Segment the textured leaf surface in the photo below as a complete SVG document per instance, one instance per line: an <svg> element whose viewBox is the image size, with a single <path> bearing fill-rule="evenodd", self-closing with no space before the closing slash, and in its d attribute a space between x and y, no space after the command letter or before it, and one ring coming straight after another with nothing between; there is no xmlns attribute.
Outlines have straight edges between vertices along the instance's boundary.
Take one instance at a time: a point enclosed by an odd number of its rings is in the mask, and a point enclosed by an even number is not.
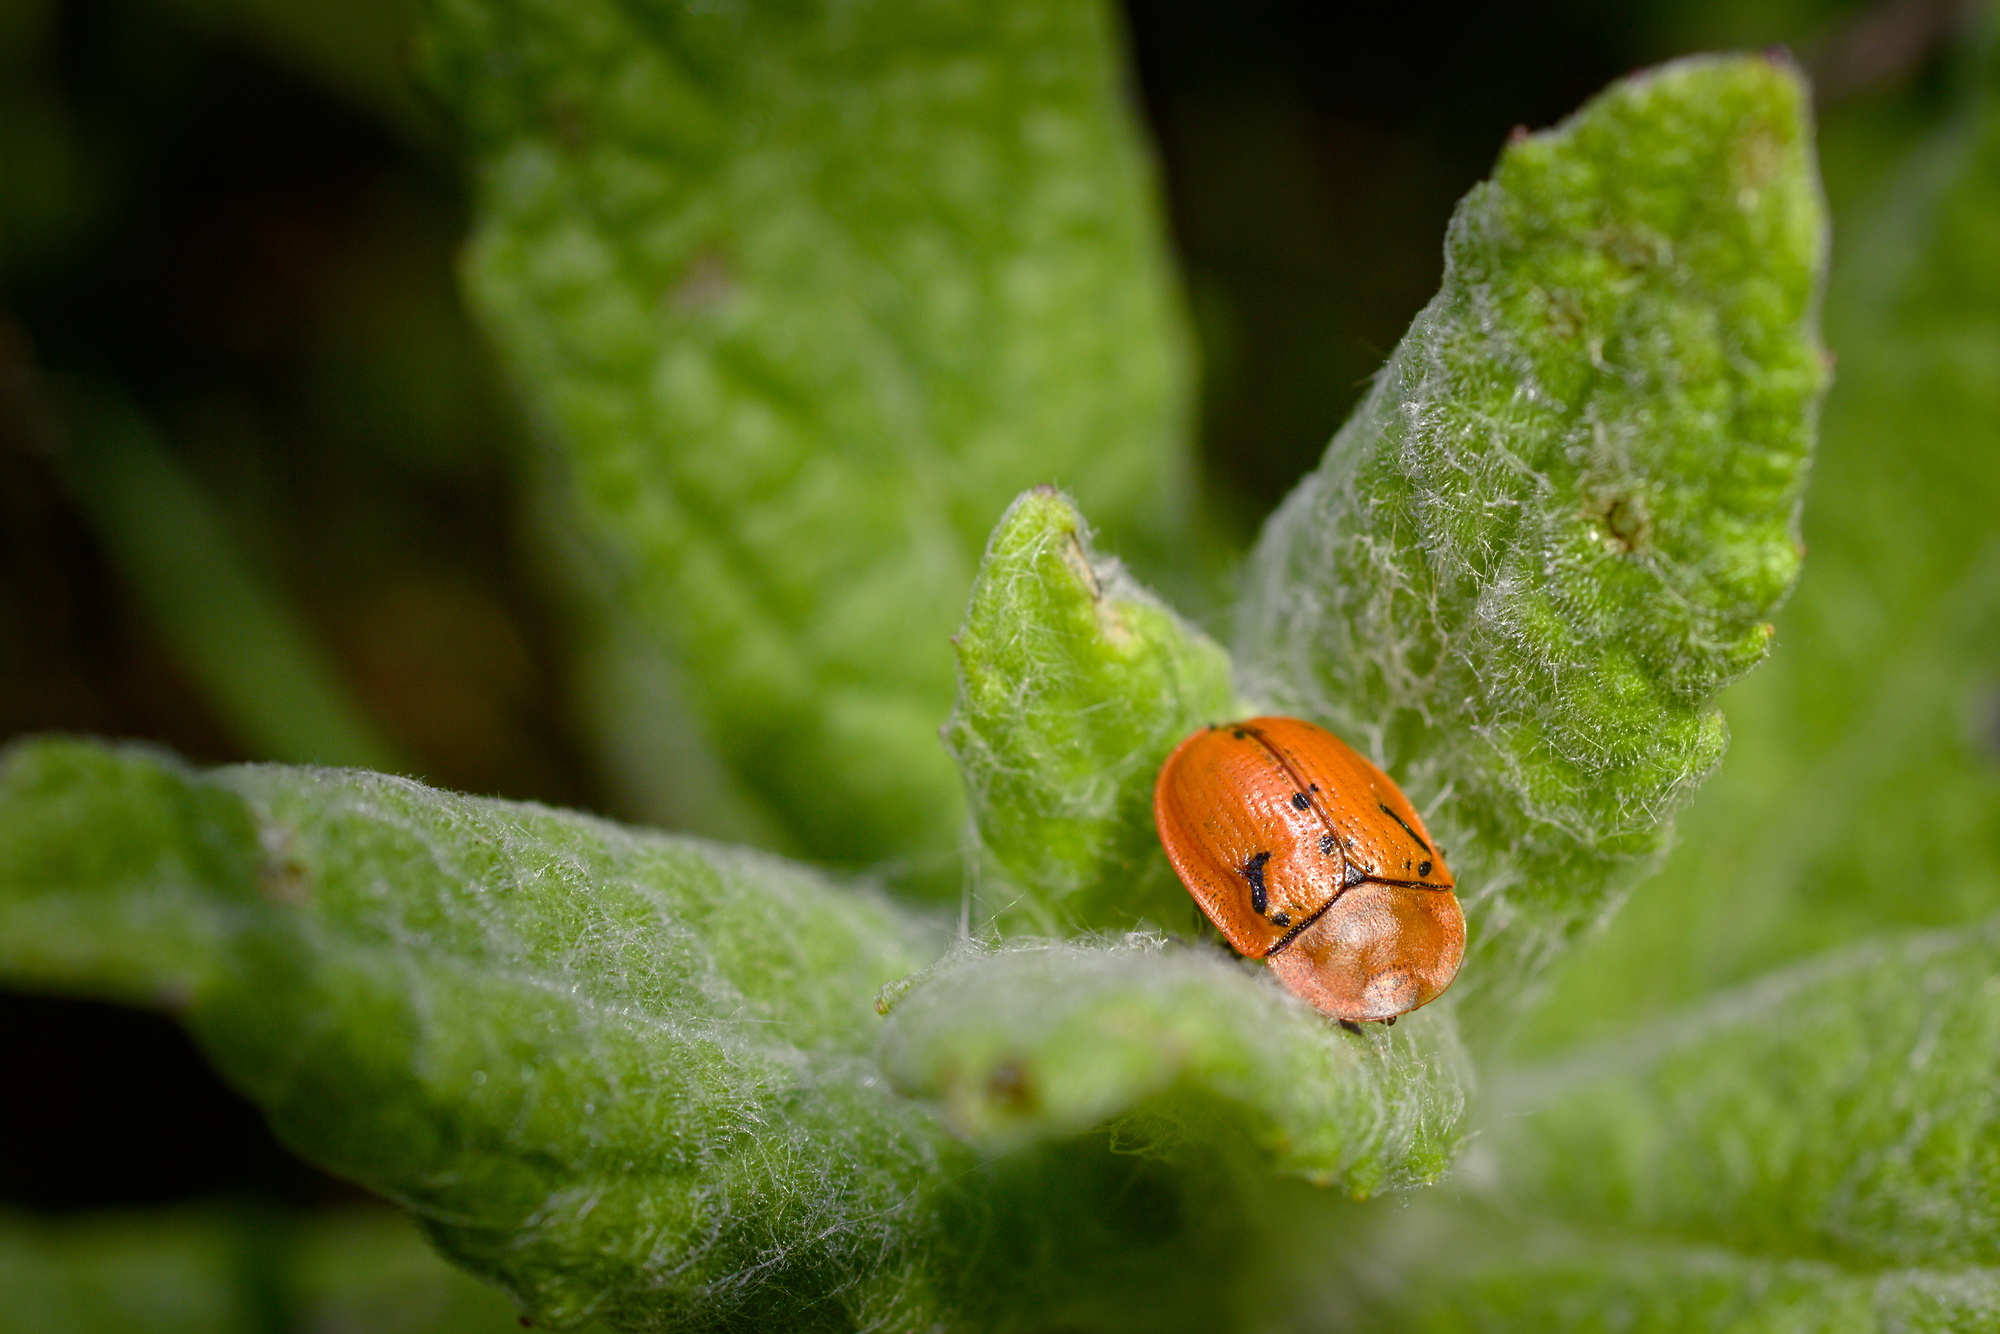
<svg viewBox="0 0 2000 1334"><path fill-rule="evenodd" d="M1455 1035L1448 1016L1414 1015L1401 1027L1349 1035L1279 989L1264 970L1215 953L1167 949L1158 938L1138 937L1120 946L1065 944L1029 945L955 955L933 968L893 1005L884 1057L890 1080L900 1091L941 1101L947 1119L972 1141L991 1145L1085 1129L1122 1115L1120 1139L1160 1145L1215 1138L1213 1123L1235 1119L1287 1172L1345 1187L1357 1196L1435 1179L1451 1161L1462 1111Z"/></svg>
<svg viewBox="0 0 2000 1334"><path fill-rule="evenodd" d="M1148 175L1124 104L1110 18L1102 4L936 4L636 6L609 0L436 0L426 64L477 146L479 223L468 265L470 288L531 395L553 421L578 486L583 524L611 555L624 613L678 651L714 745L816 856L936 870L956 846L963 807L935 734L952 701L951 634L989 527L1024 486L1059 481L1127 548L1159 550L1178 528L1185 359Z"/></svg>
<svg viewBox="0 0 2000 1334"><path fill-rule="evenodd" d="M1683 61L1617 84L1560 128L1509 144L1492 179L1465 199L1449 230L1446 280L1315 473L1287 501L1262 535L1239 628L1239 684L1253 698L1328 724L1382 764L1410 793L1449 852L1468 901L1473 945L1454 1000L1519 990L1572 933L1600 915L1621 872L1662 847L1668 818L1721 756L1725 732L1712 695L1764 655L1774 611L1799 564L1793 524L1824 369L1812 325L1824 230L1800 83L1787 66L1746 58Z"/></svg>
<svg viewBox="0 0 2000 1334"><path fill-rule="evenodd" d="M447 1255L511 1291L537 1323L648 1329L1234 1328L1245 1291L1270 1292L1265 1256L1299 1243L1310 1201L1263 1218L1274 1169L1360 1194L1436 1175L1448 1158L1459 1114L1449 1017L1359 1039L1330 1027L1256 970L1184 947L1072 944L956 959L909 984L885 1026L875 998L937 955L940 935L878 895L769 858L530 806L453 796L382 775L258 766L197 775L154 753L54 741L20 745L0 759L0 975L8 984L170 1006L294 1150L415 1212Z"/></svg>
<svg viewBox="0 0 2000 1334"><path fill-rule="evenodd" d="M812 1275L851 1271L895 1230L884 1218L938 1146L918 1109L871 1090L874 990L928 958L928 938L871 895L838 889L776 862L528 807L450 797L401 780L335 771L244 768L199 778L146 756L51 742L13 753L0 796L0 879L6 914L0 958L16 983L164 998L177 1005L220 1069L266 1109L281 1137L303 1154L413 1209L453 1258L506 1284L539 1320L569 1323L591 1312L690 1321L695 1313L759 1309L774 1319L812 1298ZM789 1282L757 1281L759 1263L786 1270Z"/></svg>
<svg viewBox="0 0 2000 1334"><path fill-rule="evenodd" d="M2000 1103L1992 1095L2000 1063L2000 930L1990 926L1861 947L1776 976L1595 1053L1515 1077L1495 1095L1495 1154L1506 1193L1562 1218L1605 1223L1765 1255L1831 1260L1862 1269L1927 1264L2000 1266Z"/></svg>
<svg viewBox="0 0 2000 1334"><path fill-rule="evenodd" d="M1736 739L1724 776L1696 802L1668 868L1559 983L1524 1044L1545 1051L1578 1034L1619 1033L1580 1053L1500 1079L1479 1156L1486 1206L1449 1218L1430 1242L1463 1261L1446 1280L1422 1258L1421 1228L1402 1242L1417 1327L1490 1331L1545 1328L1985 1331L2000 1321L1995 1135L1996 842L2000 781L1992 766L1992 664L2000 658L2000 589L1988 534L2000 486L2000 126L1991 109L1991 45L1982 89L1855 210L1829 291L1828 328L1841 360L1804 521L1813 560L1781 621L1776 660L1726 700ZM1692 1000L1820 946L1848 945L1689 1008ZM1896 940L1885 928L1970 920L1984 922Z"/></svg>
<svg viewBox="0 0 2000 1334"><path fill-rule="evenodd" d="M2000 922L1861 947L1809 962L1564 1062L1511 1074L1492 1091L1476 1182L1484 1207L1420 1221L1401 1238L1407 1295L1424 1329L1983 1330L2000 1314L2000 1107L1991 1094L2000 1070Z"/></svg>
<svg viewBox="0 0 2000 1334"><path fill-rule="evenodd" d="M1161 854L1151 812L1152 778L1180 739L1204 724L1239 716L1225 651L1136 584L1119 564L1094 553L1083 519L1066 497L1038 490L1017 500L992 535L956 645L960 667L960 697L943 735L965 781L983 845L999 861L1005 879L983 890L987 909L1001 924L1053 933L1081 928L1124 929L1145 921L1179 925L1189 918L1189 901Z"/></svg>
<svg viewBox="0 0 2000 1334"><path fill-rule="evenodd" d="M1533 1044L1545 1051L1578 1034L1591 1037L1747 979L1780 962L1900 926L1935 927L1981 919L2000 905L2000 543L1992 516L2000 510L2000 122L1991 95L2000 79L1989 44L1985 74L1947 121L1915 145L1874 196L1856 201L1829 289L1827 327L1840 359L1803 522L1812 557L1782 618L1773 662L1726 697L1734 738L1729 764L1688 814L1681 846L1599 945L1580 958L1534 1026Z"/></svg>

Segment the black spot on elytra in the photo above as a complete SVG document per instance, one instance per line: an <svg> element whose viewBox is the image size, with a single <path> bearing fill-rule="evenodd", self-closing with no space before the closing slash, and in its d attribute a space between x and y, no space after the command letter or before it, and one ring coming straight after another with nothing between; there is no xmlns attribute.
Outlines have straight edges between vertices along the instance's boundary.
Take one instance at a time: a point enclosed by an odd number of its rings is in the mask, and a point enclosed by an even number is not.
<svg viewBox="0 0 2000 1334"><path fill-rule="evenodd" d="M1295 809L1302 811L1308 809L1310 805L1310 798L1303 792L1295 792L1291 799L1291 803Z"/></svg>
<svg viewBox="0 0 2000 1334"><path fill-rule="evenodd" d="M1319 838L1319 850L1322 855L1329 855L1333 853L1336 843L1335 835L1325 834Z"/></svg>
<svg viewBox="0 0 2000 1334"><path fill-rule="evenodd" d="M1283 910L1270 914L1270 920L1272 924L1281 928L1286 927L1290 925L1290 918Z"/></svg>
<svg viewBox="0 0 2000 1334"><path fill-rule="evenodd" d="M1429 861L1422 861L1417 868L1417 873L1420 878L1430 874L1433 867L1433 863Z"/></svg>
<svg viewBox="0 0 2000 1334"><path fill-rule="evenodd" d="M1241 740L1246 739L1247 733L1241 729L1237 729L1232 732L1234 739Z"/></svg>
<svg viewBox="0 0 2000 1334"><path fill-rule="evenodd" d="M1268 851L1261 851L1252 856L1242 867L1242 872L1250 884L1253 910L1261 916L1267 911L1268 896L1265 878L1265 866L1272 854Z"/></svg>

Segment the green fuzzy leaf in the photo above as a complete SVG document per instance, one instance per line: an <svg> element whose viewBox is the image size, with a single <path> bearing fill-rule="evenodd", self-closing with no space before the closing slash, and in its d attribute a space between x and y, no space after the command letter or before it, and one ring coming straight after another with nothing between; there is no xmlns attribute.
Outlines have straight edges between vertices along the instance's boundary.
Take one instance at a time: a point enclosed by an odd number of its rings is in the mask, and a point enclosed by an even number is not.
<svg viewBox="0 0 2000 1334"><path fill-rule="evenodd" d="M2000 1102L1992 1097L2000 1062L2000 925L1868 945L1799 966L1601 1050L1512 1077L1495 1093L1493 1151L1507 1198L1550 1214L1767 1256L1825 1260L1860 1269L1927 1265L2000 1266Z"/></svg>
<svg viewBox="0 0 2000 1334"><path fill-rule="evenodd" d="M935 1102L959 1135L989 1150L1111 1123L1119 1142L1161 1151L1243 1135L1278 1171L1364 1195L1436 1179L1455 1153L1464 1099L1455 1028L1448 1013L1416 1015L1402 1028L1351 1036L1282 991L1260 967L1168 947L1155 935L1119 943L1025 943L990 953L967 949L893 990L883 1058L894 1088ZM944 735L965 776L983 842L1004 875L980 887L996 926L1053 932L1187 921L1195 910L1161 853L1150 806L1154 776L1172 747L1202 724L1240 715L1225 653L1092 550L1081 516L1064 496L1044 489L1021 496L993 534L957 644L961 666L960 699Z"/></svg>
<svg viewBox="0 0 2000 1334"><path fill-rule="evenodd" d="M1461 204L1447 239L1445 280L1317 471L1286 502L1261 537L1239 626L1239 683L1250 696L1329 725L1383 765L1410 793L1449 852L1470 912L1472 945L1454 1000L1489 1017L1607 905L1613 888L1664 845L1669 817L1722 755L1725 733L1713 694L1764 656L1773 613L1799 565L1793 526L1824 369L1812 326L1825 225L1812 165L1804 89L1788 66L1757 58L1687 60L1620 82L1557 129L1511 142L1492 177Z"/></svg>
<svg viewBox="0 0 2000 1334"><path fill-rule="evenodd" d="M1982 77L1938 128L1921 138L1875 194L1853 207L1828 294L1827 329L1839 356L1839 379L1828 398L1804 528L1813 556L1784 615L1772 664L1730 693L1726 705L1736 740L1724 771L1688 814L1682 845L1600 944L1581 957L1535 1024L1534 1045L1545 1051L1574 1036L1595 1037L1798 957L1900 926L1931 928L1980 919L1993 909L2000 868L2000 544L1992 517L2000 511L2000 118L1993 98L2000 72L1990 40Z"/></svg>
<svg viewBox="0 0 2000 1334"><path fill-rule="evenodd" d="M1438 1330L1574 1329L1987 1330L2000 1310L2000 1155L2000 1105L1992 1096L2000 1064L2000 923L1866 946L1812 961L1564 1062L1511 1074L1493 1090L1477 1169L1467 1175L1484 1205L1406 1224L1384 1247L1404 1269L1402 1316L1383 1325Z"/></svg>
<svg viewBox="0 0 2000 1334"><path fill-rule="evenodd" d="M0 968L17 983L128 997L151 991L176 1006L223 1073L265 1109L280 1137L302 1154L412 1209L451 1258L507 1286L538 1321L563 1326L597 1311L615 1323L694 1327L714 1313L759 1311L778 1321L879 1259L894 1209L945 1145L919 1109L872 1088L875 990L933 955L932 937L881 900L767 859L525 806L455 797L402 780L345 772L253 767L196 777L148 755L45 742L13 751L0 778Z"/></svg>
<svg viewBox="0 0 2000 1334"><path fill-rule="evenodd" d="M1201 725L1239 716L1226 653L1136 584L1118 563L1097 556L1076 507L1058 493L1041 489L1018 499L992 534L956 645L960 664L959 697L943 737L965 780L983 844L1005 870L1005 883L981 888L998 923L1047 933L1183 923L1191 906L1161 853L1150 807L1154 775L1176 743Z"/></svg>
<svg viewBox="0 0 2000 1334"><path fill-rule="evenodd" d="M679 657L709 738L733 771L817 857L887 868L955 891L960 792L935 736L953 697L949 639L990 525L1023 487L1056 481L1074 491L1126 550L1164 552L1180 528L1187 361L1148 171L1124 99L1113 25L1104 4L938 4L631 6L607 0L435 0L425 59L434 85L461 116L478 154L478 224L467 266L469 288L532 399L552 421L577 488L581 523L618 573L615 606Z"/></svg>
<svg viewBox="0 0 2000 1334"><path fill-rule="evenodd" d="M2000 1319L2000 1180L1993 1101L2000 924L1992 922L2000 789L1992 758L1993 664L2000 659L2000 585L1989 521L2000 491L2000 121L1989 31L1982 89L1914 150L1851 224L1829 293L1828 326L1841 359L1805 522L1814 558L1782 622L1777 659L1727 700L1737 741L1722 779L1696 803L1668 869L1561 981L1530 1037L1537 1049L1583 1034L1617 1033L1591 1050L1501 1079L1481 1152L1487 1208L1451 1220L1441 1252L1466 1262L1442 1276L1415 1233L1401 1244L1406 1310L1384 1326L1449 1330L1617 1328L1987 1331ZM1858 942L1632 1031L1632 1021L1832 942ZM1986 922L1895 941L1884 928L1971 919Z"/></svg>
<svg viewBox="0 0 2000 1334"><path fill-rule="evenodd" d="M1257 969L1179 947L1075 944L954 958L909 982L885 1024L874 1002L939 952L940 933L880 895L773 859L522 804L459 797L377 774L255 766L195 774L152 752L43 740L0 755L0 982L170 1007L294 1151L410 1209L449 1258L507 1289L538 1324L565 1329L593 1317L627 1329L1239 1328L1248 1294L1275 1301L1270 1260L1322 1235L1311 1199L1285 1194L1287 1176L1363 1194L1436 1176L1450 1157L1460 1113L1458 1056L1447 1014L1359 1038L1331 1027ZM992 1073L1010 1062L1042 1101L979 1109L965 1090L1010 1096Z"/></svg>
<svg viewBox="0 0 2000 1334"><path fill-rule="evenodd" d="M992 1147L1084 1130L1117 1118L1115 1133L1129 1146L1168 1147L1217 1139L1216 1127L1235 1123L1281 1170L1361 1196L1436 1179L1452 1159L1462 1112L1460 1057L1448 1013L1413 1015L1395 1030L1376 1026L1363 1037L1346 1033L1280 990L1263 970L1215 954L1170 950L1158 937L1137 937L1122 945L1034 944L950 956L895 999L883 1053L891 1083L902 1093L939 1100L948 1121L973 1143Z"/></svg>

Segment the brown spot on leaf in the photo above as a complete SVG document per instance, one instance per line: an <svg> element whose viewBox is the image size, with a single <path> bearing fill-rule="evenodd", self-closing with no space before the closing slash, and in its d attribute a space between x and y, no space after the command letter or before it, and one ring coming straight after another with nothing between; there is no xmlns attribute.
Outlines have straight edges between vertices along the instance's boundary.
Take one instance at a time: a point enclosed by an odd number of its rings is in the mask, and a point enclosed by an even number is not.
<svg viewBox="0 0 2000 1334"><path fill-rule="evenodd" d="M997 1063L988 1074L986 1081L986 1095L990 1101L1010 1111L1024 1114L1033 1111L1039 1103L1031 1073L1022 1059L1011 1057Z"/></svg>
<svg viewBox="0 0 2000 1334"><path fill-rule="evenodd" d="M588 115L576 98L566 93L558 92L549 96L543 104L543 118L548 131L560 146L573 153L581 152L590 145L595 136Z"/></svg>
<svg viewBox="0 0 2000 1334"><path fill-rule="evenodd" d="M291 830L281 825L266 825L259 831L259 842L265 857L258 871L258 889L263 896L273 901L291 906L301 906L310 900L311 889L308 869L294 851Z"/></svg>
<svg viewBox="0 0 2000 1334"><path fill-rule="evenodd" d="M1650 544L1650 518L1642 501L1634 496L1622 493L1611 493L1600 497L1588 508L1587 516L1599 530L1607 548L1628 555Z"/></svg>
<svg viewBox="0 0 2000 1334"><path fill-rule="evenodd" d="M677 312L695 314L712 312L724 306L736 293L738 284L729 261L718 248L711 246L698 251L685 267L667 295L668 307Z"/></svg>
<svg viewBox="0 0 2000 1334"><path fill-rule="evenodd" d="M1732 168L1738 188L1739 206L1747 209L1755 206L1757 194L1776 177L1785 160L1785 143L1769 128L1761 125L1752 128L1738 138L1734 150Z"/></svg>

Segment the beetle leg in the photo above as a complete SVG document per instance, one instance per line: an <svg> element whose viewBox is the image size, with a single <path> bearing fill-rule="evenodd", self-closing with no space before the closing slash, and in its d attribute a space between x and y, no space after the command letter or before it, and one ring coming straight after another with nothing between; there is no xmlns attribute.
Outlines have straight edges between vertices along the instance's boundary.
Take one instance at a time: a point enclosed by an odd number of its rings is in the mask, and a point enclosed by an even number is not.
<svg viewBox="0 0 2000 1334"><path fill-rule="evenodd" d="M1340 1026L1349 1032L1356 1035L1362 1035L1363 1031L1359 1023L1346 1019L1336 1020Z"/></svg>

